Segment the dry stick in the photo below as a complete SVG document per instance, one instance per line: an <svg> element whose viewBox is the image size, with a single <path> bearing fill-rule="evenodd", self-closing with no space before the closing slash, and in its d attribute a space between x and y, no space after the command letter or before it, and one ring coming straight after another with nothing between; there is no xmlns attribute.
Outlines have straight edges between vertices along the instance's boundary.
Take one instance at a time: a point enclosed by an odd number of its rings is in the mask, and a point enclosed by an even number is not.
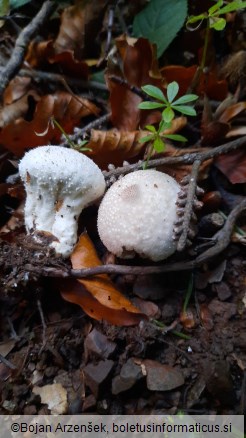
<svg viewBox="0 0 246 438"><path fill-rule="evenodd" d="M159 166L169 164L167 165L176 164L193 164L197 160L203 162L205 161L240 148L246 145L246 135L240 138L219 146L205 152L196 152L188 154L184 152L184 155L179 156L175 157L165 157L157 159L150 160L148 164L148 168L153 168ZM126 174L132 172L136 170L142 169L143 161L137 163L126 166L120 167L116 169L110 171L104 172L105 178L110 178L113 176L117 176Z"/></svg>
<svg viewBox="0 0 246 438"><path fill-rule="evenodd" d="M62 270L48 267L38 268L28 264L23 268L27 271L35 272L44 276L53 277L67 278L71 277L76 278L84 278L102 274L128 274L137 275L160 274L167 272L183 271L192 269L211 259L223 251L230 244L230 237L234 228L236 220L242 212L242 211L246 209L246 198L239 205L234 208L228 216L224 226L214 237L217 243L195 259L194 260L178 262L159 266L137 266L115 265L109 264L89 268L79 269Z"/></svg>
<svg viewBox="0 0 246 438"><path fill-rule="evenodd" d="M201 162L200 160L195 160L193 164L191 173L188 187L187 198L185 206L184 211L182 226L182 232L178 241L177 246L177 251L181 251L185 248L187 240L189 229L191 218L193 211L194 198L196 193L197 183L197 179Z"/></svg>
<svg viewBox="0 0 246 438"><path fill-rule="evenodd" d="M0 362L1 362L9 368L13 370L17 369L17 367L13 364L0 353Z"/></svg>
<svg viewBox="0 0 246 438"><path fill-rule="evenodd" d="M86 126L74 134L69 136L69 139L73 142L79 141L81 138L83 136L90 132L93 129L97 128L110 120L111 116L111 112L104 115L102 116L90 123ZM66 141L60 144L62 146L68 146L68 144Z"/></svg>
<svg viewBox="0 0 246 438"><path fill-rule="evenodd" d="M10 59L7 64L5 68L2 70L0 80L0 97L12 78L16 75L20 68L24 60L25 54L27 50L29 44L34 35L40 28L44 23L50 16L54 10L56 6L55 1L47 0L43 5L37 15L33 19L21 32L16 41L16 43Z"/></svg>
<svg viewBox="0 0 246 438"><path fill-rule="evenodd" d="M142 89L136 86L132 85L125 79L121 77L115 75L111 75L107 78L110 80L121 85L123 85L127 88L132 92L140 97L146 101L153 101L153 99L152 99L148 96L146 94Z"/></svg>
<svg viewBox="0 0 246 438"><path fill-rule="evenodd" d="M55 83L59 83L64 86L64 80L71 86L72 86L84 89L88 89L93 88L105 91L109 91L106 85L100 82L83 80L83 79L74 78L56 73L46 72L40 70L29 68L30 69L22 69L18 72L18 76L24 77L28 77L38 82L43 81ZM4 69L0 67L0 76Z"/></svg>

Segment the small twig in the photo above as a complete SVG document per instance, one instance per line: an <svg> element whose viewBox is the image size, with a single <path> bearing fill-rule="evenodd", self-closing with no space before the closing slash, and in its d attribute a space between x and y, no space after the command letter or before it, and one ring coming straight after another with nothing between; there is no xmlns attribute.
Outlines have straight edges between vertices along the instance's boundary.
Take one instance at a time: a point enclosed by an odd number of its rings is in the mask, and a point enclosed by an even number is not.
<svg viewBox="0 0 246 438"><path fill-rule="evenodd" d="M184 208L184 212L182 226L182 232L178 241L177 246L177 250L179 251L183 251L186 245L189 229L190 227L191 217L193 213L193 208L197 185L197 180L201 163L201 161L199 160L195 160L193 164L193 165L190 177L187 195L186 203Z"/></svg>
<svg viewBox="0 0 246 438"><path fill-rule="evenodd" d="M245 199L231 211L226 220L225 224L222 229L217 232L213 238L216 242L216 244L200 255L195 259L196 263L200 264L214 257L219 254L229 245L232 232L233 232L236 220L240 215L246 208L246 199Z"/></svg>
<svg viewBox="0 0 246 438"><path fill-rule="evenodd" d="M24 77L28 77L38 82L43 81L47 82L58 83L64 86L64 80L71 86L84 89L88 89L93 88L105 91L109 91L105 84L99 82L74 78L56 73L50 72L46 72L39 70L30 68L26 69L22 69L18 72L18 76ZM0 75L5 70L0 67Z"/></svg>
<svg viewBox="0 0 246 438"><path fill-rule="evenodd" d="M84 127L74 134L69 136L70 141L75 142L80 140L84 135L88 134L91 130L99 127L110 120L111 116L111 113L107 113L107 114L100 117L90 123L86 126ZM61 146L67 146L68 144L66 141L62 143Z"/></svg>
<svg viewBox="0 0 246 438"><path fill-rule="evenodd" d="M112 39L112 33L114 20L115 12L115 7L114 5L110 5L108 13L108 17L107 36L106 44L105 48L104 59L106 59L110 50L111 43Z"/></svg>
<svg viewBox="0 0 246 438"><path fill-rule="evenodd" d="M127 88L132 92L140 97L146 101L151 101L154 99L152 99L143 92L139 87L132 85L125 79L121 77L115 75L111 75L107 78L110 80L121 85L123 85Z"/></svg>
<svg viewBox="0 0 246 438"><path fill-rule="evenodd" d="M238 149L246 145L246 135L240 138L219 146L205 152L196 152L187 154L184 149L184 155L173 157L165 157L158 159L154 159L149 161L148 167L151 168L157 167L166 164L193 164L196 160L202 162ZM120 167L116 169L110 171L104 172L105 178L111 178L112 176L116 176L126 174L132 172L136 170L142 169L143 161L137 163L126 166Z"/></svg>
<svg viewBox="0 0 246 438"><path fill-rule="evenodd" d="M56 3L52 0L47 0L42 6L37 15L33 19L21 32L16 41L16 43L10 59L7 64L5 68L2 70L0 80L0 95L1 97L5 89L10 81L17 73L24 60L25 54L27 50L29 44L34 35L40 28L44 23L50 16L56 7Z"/></svg>
<svg viewBox="0 0 246 438"><path fill-rule="evenodd" d="M24 269L28 271L37 273L44 276L50 277L71 278L69 277L78 278L85 278L102 274L128 274L137 275L160 274L167 272L183 271L190 270L210 260L215 256L222 252L229 245L231 236L237 219L246 207L246 198L241 203L232 210L227 219L223 228L215 235L213 240L216 239L216 244L193 260L178 262L170 264L155 266L137 266L115 265L110 264L81 269L72 269L62 270L48 267L38 268L28 264L24 266Z"/></svg>
<svg viewBox="0 0 246 438"><path fill-rule="evenodd" d="M46 343L46 332L47 326L45 322L45 320L41 303L39 299L37 301L37 306L41 321L42 327L42 347L43 349Z"/></svg>
<svg viewBox="0 0 246 438"><path fill-rule="evenodd" d="M0 353L0 362L1 362L9 368L13 370L15 370L18 368L13 364Z"/></svg>

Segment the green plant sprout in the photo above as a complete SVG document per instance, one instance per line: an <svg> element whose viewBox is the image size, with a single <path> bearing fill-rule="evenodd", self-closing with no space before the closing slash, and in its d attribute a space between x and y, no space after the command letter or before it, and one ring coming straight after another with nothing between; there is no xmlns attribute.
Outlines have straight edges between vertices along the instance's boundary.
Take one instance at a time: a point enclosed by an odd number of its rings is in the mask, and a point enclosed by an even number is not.
<svg viewBox="0 0 246 438"><path fill-rule="evenodd" d="M74 149L80 151L80 152L91 151L91 149L83 146L89 142L86 140L80 141L82 142L78 145L77 145L71 140L69 136L64 130L57 120L53 117L51 119L51 124L52 124L57 127L64 136L66 138L67 142L73 150Z"/></svg>
<svg viewBox="0 0 246 438"><path fill-rule="evenodd" d="M151 85L146 85L141 88L147 95L156 100L157 101L144 101L139 104L137 108L148 110L163 108L162 114L162 118L157 129L152 125L146 125L145 128L151 133L138 141L141 143L151 143L151 148L147 155L146 161L144 163L143 168L146 169L148 165L149 160L151 157L154 150L159 153L165 151L165 139L169 139L182 142L186 142L187 140L184 136L176 134L166 134L164 131L170 128L172 120L175 118L175 111L187 115L192 116L196 116L196 110L191 106L186 104L198 99L198 96L194 94L187 94L175 100L179 90L179 86L177 82L174 81L167 85L167 98L164 94L158 87Z"/></svg>
<svg viewBox="0 0 246 438"><path fill-rule="evenodd" d="M195 30L201 25L204 20L206 20L206 29L205 34L204 45L202 55L201 63L199 67L193 80L193 85L192 89L195 89L199 80L201 74L204 69L206 62L210 30L214 29L218 31L222 31L226 25L226 19L220 16L230 12L235 12L246 7L246 1L242 1L238 0L227 3L223 0L218 0L215 4L208 9L208 11L203 13L196 16L190 16L187 21L186 25L189 30ZM193 29L190 25L194 25L192 24L197 23L199 24Z"/></svg>

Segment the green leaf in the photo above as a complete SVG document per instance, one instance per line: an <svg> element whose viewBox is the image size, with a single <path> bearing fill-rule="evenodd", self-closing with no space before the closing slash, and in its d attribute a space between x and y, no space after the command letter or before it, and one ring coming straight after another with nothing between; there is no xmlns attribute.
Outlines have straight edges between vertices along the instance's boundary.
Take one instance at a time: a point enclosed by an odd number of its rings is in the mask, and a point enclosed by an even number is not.
<svg viewBox="0 0 246 438"><path fill-rule="evenodd" d="M16 9L26 4L31 2L31 0L10 0L10 8L12 9Z"/></svg>
<svg viewBox="0 0 246 438"><path fill-rule="evenodd" d="M172 106L173 109L183 114L191 116L195 116L196 115L196 111L193 107L184 105L181 105L177 106Z"/></svg>
<svg viewBox="0 0 246 438"><path fill-rule="evenodd" d="M189 94L185 95L179 98L171 104L176 105L183 104L197 100L199 96L198 96L194 94Z"/></svg>
<svg viewBox="0 0 246 438"><path fill-rule="evenodd" d="M154 137L153 135L150 135L143 137L138 140L139 143L144 143L150 141L151 141L155 138Z"/></svg>
<svg viewBox="0 0 246 438"><path fill-rule="evenodd" d="M133 36L138 37L144 37L157 44L157 56L160 57L173 40L183 25L187 15L187 0L151 0L147 6L139 13L135 16L133 24Z"/></svg>
<svg viewBox="0 0 246 438"><path fill-rule="evenodd" d="M0 18L4 16L8 15L9 11L9 0L0 0Z"/></svg>
<svg viewBox="0 0 246 438"><path fill-rule="evenodd" d="M153 144L154 148L157 152L163 152L165 148L165 145L163 141L160 137L157 137L154 142Z"/></svg>
<svg viewBox="0 0 246 438"><path fill-rule="evenodd" d="M145 101L146 102L141 102L138 106L139 109L145 109L149 110L163 107L166 105L159 103L155 102L151 102Z"/></svg>
<svg viewBox="0 0 246 438"><path fill-rule="evenodd" d="M175 115L174 112L171 107L167 107L162 113L162 117L165 122L168 123L172 121Z"/></svg>
<svg viewBox="0 0 246 438"><path fill-rule="evenodd" d="M152 125L146 125L145 128L150 131L154 133L156 133L156 130L154 126Z"/></svg>
<svg viewBox="0 0 246 438"><path fill-rule="evenodd" d="M213 13L217 11L223 4L223 0L219 0L216 4L209 8L208 11L209 15L213 15Z"/></svg>
<svg viewBox="0 0 246 438"><path fill-rule="evenodd" d="M184 136L176 134L167 134L165 135L164 133L164 137L167 138L177 141L182 142L186 142L187 140Z"/></svg>
<svg viewBox="0 0 246 438"><path fill-rule="evenodd" d="M192 24L197 22L198 21L202 21L207 18L207 14L205 13L203 14L201 14L196 16L192 16L188 17L187 22L187 24Z"/></svg>
<svg viewBox="0 0 246 438"><path fill-rule="evenodd" d="M171 123L170 122L168 123L164 120L162 120L159 125L158 132L159 133L163 132L165 130L170 128L171 127Z"/></svg>
<svg viewBox="0 0 246 438"><path fill-rule="evenodd" d="M154 98L163 102L167 103L167 99L165 97L163 93L158 87L151 85L146 85L142 87L141 87L144 92L150 96Z"/></svg>
<svg viewBox="0 0 246 438"><path fill-rule="evenodd" d="M246 1L234 1L221 8L218 12L219 15L229 13L227 12L231 12L236 11L240 9L244 9L246 6Z"/></svg>
<svg viewBox="0 0 246 438"><path fill-rule="evenodd" d="M167 89L167 95L169 103L172 103L174 99L178 93L179 89L179 86L177 82L173 81L173 82L168 84Z"/></svg>
<svg viewBox="0 0 246 438"><path fill-rule="evenodd" d="M220 31L224 29L226 25L226 20L223 18L210 17L209 20L209 27L212 29L216 29L214 30Z"/></svg>

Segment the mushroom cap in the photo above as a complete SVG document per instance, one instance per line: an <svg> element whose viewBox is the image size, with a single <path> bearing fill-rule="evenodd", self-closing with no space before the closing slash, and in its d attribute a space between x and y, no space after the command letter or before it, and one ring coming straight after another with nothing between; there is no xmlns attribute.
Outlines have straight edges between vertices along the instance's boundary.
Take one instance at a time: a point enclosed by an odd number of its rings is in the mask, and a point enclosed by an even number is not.
<svg viewBox="0 0 246 438"><path fill-rule="evenodd" d="M38 232L42 231L50 233L57 239L51 245L57 253L64 257L68 257L72 251L77 239L78 218L83 208L87 206L102 196L106 186L104 177L100 169L92 160L76 150L66 148L59 146L41 146L27 152L20 162L19 167L20 175L25 185L27 195L25 206L25 223L27 232L34 232L34 238L38 238Z"/></svg>
<svg viewBox="0 0 246 438"><path fill-rule="evenodd" d="M26 183L34 181L39 185L49 189L51 192L58 191L59 195L80 194L84 196L83 206L87 205L94 200L102 196L105 190L105 181L102 173L97 165L89 158L78 151L60 146L55 146L42 146L29 150L22 159L19 164L19 170L22 180Z"/></svg>
<svg viewBox="0 0 246 438"><path fill-rule="evenodd" d="M125 176L112 185L104 197L100 205L98 213L98 230L101 240L109 251L121 258L132 258L136 253L142 257L149 258L154 261L163 260L176 251L176 243L173 239L173 231L174 223L177 219L176 207L176 203L180 186L173 178L166 174L155 170L140 170Z"/></svg>

